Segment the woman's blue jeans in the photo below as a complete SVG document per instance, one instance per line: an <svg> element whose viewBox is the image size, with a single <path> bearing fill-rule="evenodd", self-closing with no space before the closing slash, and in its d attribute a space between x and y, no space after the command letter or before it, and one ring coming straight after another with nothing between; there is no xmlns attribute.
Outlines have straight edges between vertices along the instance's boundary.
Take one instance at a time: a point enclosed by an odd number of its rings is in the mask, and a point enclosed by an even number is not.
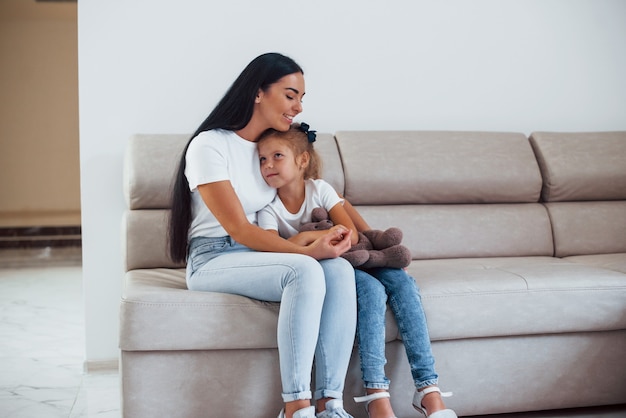
<svg viewBox="0 0 626 418"><path fill-rule="evenodd" d="M337 258L318 261L306 255L265 252L258 252L235 242L229 237L215 238L193 238L190 244L186 278L189 290L229 293L266 301L280 302L277 334L280 368L283 390L282 397L285 402L311 398L311 373L314 357L316 381L315 399L328 398L342 399L345 379L354 342L356 323L356 301L354 269L344 258Z"/></svg>
<svg viewBox="0 0 626 418"><path fill-rule="evenodd" d="M438 376L434 369L434 359L432 354L426 319L423 309L418 288L414 279L401 269L379 268L366 271L355 270L358 306L357 330L362 376L366 388L375 389L389 389L390 380L385 375L384 367L386 363L385 350L385 311L388 303L395 317L406 351L412 375L416 388L420 389L424 387L437 384Z"/></svg>

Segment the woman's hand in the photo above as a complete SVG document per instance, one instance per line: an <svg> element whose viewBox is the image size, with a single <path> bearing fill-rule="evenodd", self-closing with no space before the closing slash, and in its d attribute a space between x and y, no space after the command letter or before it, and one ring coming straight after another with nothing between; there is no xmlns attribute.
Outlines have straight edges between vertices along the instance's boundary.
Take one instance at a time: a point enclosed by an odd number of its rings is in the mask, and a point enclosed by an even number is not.
<svg viewBox="0 0 626 418"><path fill-rule="evenodd" d="M351 231L344 227L338 226L326 231L328 232L317 239L305 248L306 254L318 260L338 257L351 248Z"/></svg>

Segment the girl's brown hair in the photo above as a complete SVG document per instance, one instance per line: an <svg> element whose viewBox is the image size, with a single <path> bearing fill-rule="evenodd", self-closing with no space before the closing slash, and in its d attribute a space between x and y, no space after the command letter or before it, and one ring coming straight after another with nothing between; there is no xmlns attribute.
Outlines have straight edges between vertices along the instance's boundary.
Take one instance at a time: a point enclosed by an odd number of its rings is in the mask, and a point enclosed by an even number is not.
<svg viewBox="0 0 626 418"><path fill-rule="evenodd" d="M280 139L287 143L293 151L296 157L306 152L310 155L309 163L304 172L304 179L318 179L321 175L321 160L312 143L309 139L311 136L315 142L315 135L312 131L308 133L308 124L306 131L302 129L302 125L298 123L293 123L287 131L279 131L272 129L265 132L258 141L257 145L270 138Z"/></svg>

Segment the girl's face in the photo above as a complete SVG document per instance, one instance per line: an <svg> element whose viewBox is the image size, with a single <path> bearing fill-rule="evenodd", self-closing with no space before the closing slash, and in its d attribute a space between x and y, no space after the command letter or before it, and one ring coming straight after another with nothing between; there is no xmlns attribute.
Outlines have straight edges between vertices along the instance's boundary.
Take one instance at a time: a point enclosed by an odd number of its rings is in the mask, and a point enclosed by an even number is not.
<svg viewBox="0 0 626 418"><path fill-rule="evenodd" d="M302 112L302 99L305 93L305 86L303 74L299 72L296 72L283 77L269 87L266 91L260 90L255 100L255 111L268 127L280 131L287 131L292 123L295 116Z"/></svg>
<svg viewBox="0 0 626 418"><path fill-rule="evenodd" d="M308 164L308 153L306 152L296 157L291 147L287 144L285 140L271 137L263 140L258 146L258 150L262 175L269 186L278 189L287 185L296 184L303 181L304 177L304 170Z"/></svg>

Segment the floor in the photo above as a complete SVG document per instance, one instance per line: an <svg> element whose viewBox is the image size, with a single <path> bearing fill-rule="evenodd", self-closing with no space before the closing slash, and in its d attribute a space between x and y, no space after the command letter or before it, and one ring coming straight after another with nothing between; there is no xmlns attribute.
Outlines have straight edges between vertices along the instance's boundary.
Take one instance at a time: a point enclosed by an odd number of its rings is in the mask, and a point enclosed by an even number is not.
<svg viewBox="0 0 626 418"><path fill-rule="evenodd" d="M47 247L31 249L0 249L0 418L85 418L89 417L120 418L119 376L117 371L83 373L84 349L84 320L82 301L82 279L80 247L54 248Z"/></svg>
<svg viewBox="0 0 626 418"><path fill-rule="evenodd" d="M75 247L29 249L0 249L0 418L120 418L119 375L117 371L83 373L84 322L83 318L81 260L80 248ZM603 408L588 408L569 411L565 414L561 411L526 414L507 414L489 417L494 418L536 418L561 417L591 418L601 416L605 418L626 417L626 406Z"/></svg>

